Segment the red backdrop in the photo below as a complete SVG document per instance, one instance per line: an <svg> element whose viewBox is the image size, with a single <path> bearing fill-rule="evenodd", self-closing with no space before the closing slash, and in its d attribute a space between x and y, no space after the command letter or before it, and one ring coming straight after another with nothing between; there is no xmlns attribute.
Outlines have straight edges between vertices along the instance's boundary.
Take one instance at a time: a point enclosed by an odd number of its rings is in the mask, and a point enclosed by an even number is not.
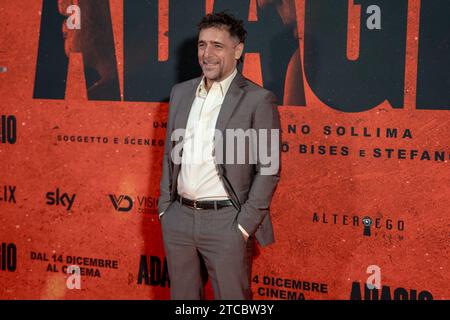
<svg viewBox="0 0 450 320"><path fill-rule="evenodd" d="M43 1L0 1L0 86L2 126L2 142L0 146L0 299L168 299L169 285L156 207L168 105L162 102L105 101L88 100L82 55L76 52L70 55L65 99L38 99L33 97ZM302 65L290 64L289 70L300 70L303 80L306 104L302 106L280 105L283 133L282 177L272 203L276 243L260 250L255 258L253 290L255 299L340 299L363 298L368 265L380 266L382 297L395 299L449 299L449 217L449 104L446 110L417 110L416 103L418 65L420 0L409 0L408 6L403 107L395 108L387 101L365 112L345 112L333 109L313 92ZM110 5L119 82L123 93L123 1L111 0ZM159 2L159 54L161 60L168 60L168 4L167 0ZM349 40L347 45L349 55L357 53L360 40L358 34L361 14L352 3L348 24ZM247 52L243 74L264 86L258 52ZM305 1L295 1L298 33L300 41L299 61L304 61L304 30ZM81 290L67 288L66 265L82 266ZM258 1L249 1L249 20L257 21ZM362 219L367 216L371 218L370 235L365 235ZM396 138L385 137L388 128L399 130ZM205 1L205 13L214 9L214 1ZM434 151L444 152L445 160L434 158ZM410 150L418 150L418 155L412 159ZM302 134L301 127L306 125L310 132ZM426 149L432 159L422 159ZM397 149L406 149L404 160Z"/></svg>

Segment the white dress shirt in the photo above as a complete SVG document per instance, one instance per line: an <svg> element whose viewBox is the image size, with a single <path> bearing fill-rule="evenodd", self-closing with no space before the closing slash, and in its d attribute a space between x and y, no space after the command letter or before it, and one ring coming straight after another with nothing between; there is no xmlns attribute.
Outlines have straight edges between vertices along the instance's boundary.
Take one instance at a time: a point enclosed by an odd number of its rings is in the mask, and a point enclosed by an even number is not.
<svg viewBox="0 0 450 320"><path fill-rule="evenodd" d="M214 82L209 90L206 89L205 77L203 77L196 91L196 96L192 105L188 118L183 143L183 149L181 167L177 182L178 193L183 197L193 200L219 200L230 199L219 177L213 157L214 133L217 120L223 101L232 81L237 73L237 69L233 69L235 70L225 79L219 82ZM239 225L240 230L248 237L248 233Z"/></svg>
<svg viewBox="0 0 450 320"><path fill-rule="evenodd" d="M233 73L225 79L219 82L214 82L208 92L203 78L198 87L196 96L190 111L186 126L186 130L183 141L183 148L181 169L178 178L178 193L183 197L193 200L221 200L229 198L217 172L212 153L213 151L214 131L219 112L228 89L237 72L236 68Z"/></svg>

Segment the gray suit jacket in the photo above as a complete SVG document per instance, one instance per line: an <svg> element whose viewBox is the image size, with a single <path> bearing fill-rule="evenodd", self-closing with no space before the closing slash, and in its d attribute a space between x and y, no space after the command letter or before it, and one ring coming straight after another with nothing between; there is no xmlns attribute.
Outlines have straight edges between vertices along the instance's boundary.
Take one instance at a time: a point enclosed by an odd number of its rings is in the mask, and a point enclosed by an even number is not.
<svg viewBox="0 0 450 320"><path fill-rule="evenodd" d="M281 131L277 141L279 147L273 155L278 161L277 169L271 174L261 174L261 169L269 166L257 156L256 161L248 161L248 149L246 153L246 164L228 164L224 161L217 161L216 156L214 158L219 176L233 204L238 211L237 221L250 235L254 235L262 247L274 243L274 235L269 209L273 194L279 181L281 169ZM246 130L250 128L259 129L280 129L280 119L275 95L247 79L238 71L229 88L222 104L216 123L216 129L224 133L223 155L227 154L225 129L234 129L239 128ZM189 112L195 98L196 90L202 78L198 77L175 85L172 89L170 97L168 118L160 187L160 196L158 200L158 212L164 212L175 199L177 192L177 181L181 165L173 162L171 156L173 148L180 141L171 141L171 133L176 129L186 129ZM268 137L269 147L277 145L272 143L269 132ZM234 154L238 153L235 148Z"/></svg>

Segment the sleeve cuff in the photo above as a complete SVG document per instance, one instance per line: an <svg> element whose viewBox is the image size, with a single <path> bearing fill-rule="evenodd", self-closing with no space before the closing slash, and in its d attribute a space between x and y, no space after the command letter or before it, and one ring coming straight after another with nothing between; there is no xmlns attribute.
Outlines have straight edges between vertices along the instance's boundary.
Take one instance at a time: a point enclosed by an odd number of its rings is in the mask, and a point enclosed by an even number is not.
<svg viewBox="0 0 450 320"><path fill-rule="evenodd" d="M243 233L248 239L249 235L243 227L239 224L238 225L238 226L242 233Z"/></svg>

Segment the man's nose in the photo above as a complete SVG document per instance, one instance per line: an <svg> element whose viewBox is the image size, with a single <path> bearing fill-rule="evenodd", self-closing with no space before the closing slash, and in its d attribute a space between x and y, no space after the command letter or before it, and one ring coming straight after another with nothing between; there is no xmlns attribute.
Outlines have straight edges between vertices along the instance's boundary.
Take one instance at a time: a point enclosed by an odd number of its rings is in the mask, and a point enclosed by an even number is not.
<svg viewBox="0 0 450 320"><path fill-rule="evenodd" d="M208 58L211 54L211 46L206 46L205 50L204 51L203 56L204 58Z"/></svg>

